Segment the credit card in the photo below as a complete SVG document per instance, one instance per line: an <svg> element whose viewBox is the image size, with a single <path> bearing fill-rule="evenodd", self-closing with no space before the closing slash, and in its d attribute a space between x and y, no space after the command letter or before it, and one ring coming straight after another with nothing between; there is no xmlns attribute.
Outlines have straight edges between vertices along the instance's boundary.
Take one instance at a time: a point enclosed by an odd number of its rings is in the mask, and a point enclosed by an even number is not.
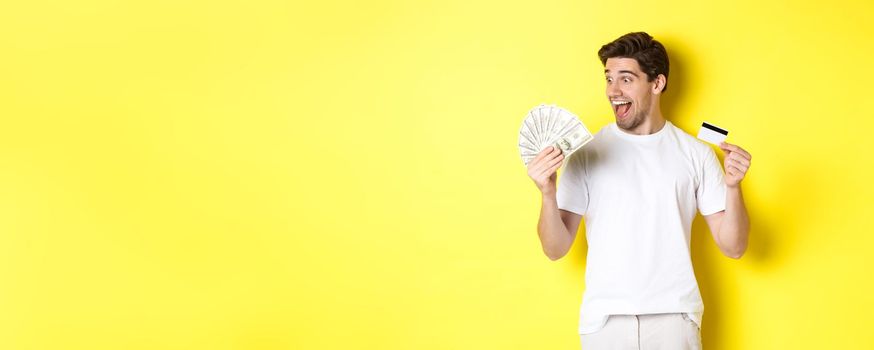
<svg viewBox="0 0 874 350"><path fill-rule="evenodd" d="M724 142L727 136L728 131L706 122L703 122L702 126L697 136L700 139L718 146L720 143Z"/></svg>

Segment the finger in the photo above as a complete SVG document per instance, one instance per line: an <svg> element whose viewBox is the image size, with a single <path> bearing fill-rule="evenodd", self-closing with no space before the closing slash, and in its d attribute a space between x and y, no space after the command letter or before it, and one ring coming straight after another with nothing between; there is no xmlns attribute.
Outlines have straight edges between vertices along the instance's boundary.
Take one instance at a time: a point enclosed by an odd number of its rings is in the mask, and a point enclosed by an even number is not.
<svg viewBox="0 0 874 350"><path fill-rule="evenodd" d="M740 163L738 160L734 159L726 159L725 164L726 169L730 168L728 167L733 167L738 170L743 170L744 174L745 172L748 167Z"/></svg>
<svg viewBox="0 0 874 350"><path fill-rule="evenodd" d="M739 169L743 169L745 173L745 171L749 168L749 162L742 158L741 159L731 158L726 161L730 161L732 165L733 165Z"/></svg>
<svg viewBox="0 0 874 350"><path fill-rule="evenodd" d="M739 148L739 147L733 144L731 144L727 142L721 142L719 146L723 151L730 152L737 152Z"/></svg>
<svg viewBox="0 0 874 350"><path fill-rule="evenodd" d="M542 172L542 171L545 166L545 162L542 160L538 160L540 161L530 163L530 166L528 171L529 175L533 177Z"/></svg>
<svg viewBox="0 0 874 350"><path fill-rule="evenodd" d="M748 167L750 166L750 161L747 159L743 157L738 153L732 153L732 155L726 157L728 158L735 161Z"/></svg>
<svg viewBox="0 0 874 350"><path fill-rule="evenodd" d="M745 173L745 171L743 171L739 168L736 166L732 164L727 167L734 176L738 176L743 177L743 176Z"/></svg>
<svg viewBox="0 0 874 350"><path fill-rule="evenodd" d="M553 146L549 146L540 151L531 161L529 164L536 164L542 160L543 159L548 158L550 154L553 150Z"/></svg>
<svg viewBox="0 0 874 350"><path fill-rule="evenodd" d="M727 157L733 159L734 159L740 162L747 163L749 163L749 160L740 153L736 152L732 152L730 157Z"/></svg>
<svg viewBox="0 0 874 350"><path fill-rule="evenodd" d="M740 147L737 147L737 150L734 152L736 153L744 158L748 160L751 160L751 156L747 151Z"/></svg>
<svg viewBox="0 0 874 350"><path fill-rule="evenodd" d="M529 163L528 172L529 176L534 177L541 172L545 166L545 161L541 159L533 162Z"/></svg>
<svg viewBox="0 0 874 350"><path fill-rule="evenodd" d="M551 152L553 147L550 146L540 151L536 157L534 158L533 162L535 162L545 157Z"/></svg>
<svg viewBox="0 0 874 350"><path fill-rule="evenodd" d="M537 173L540 177L541 176L545 173L549 173L549 169L553 167L557 164L560 166L561 165L564 158L563 154L558 156L549 160L547 160L543 161L543 166L538 169L539 172Z"/></svg>
<svg viewBox="0 0 874 350"><path fill-rule="evenodd" d="M724 146L726 144L724 143L720 143L719 147L723 152L724 153L726 158L732 154L731 150L730 150Z"/></svg>
<svg viewBox="0 0 874 350"><path fill-rule="evenodd" d="M542 173L552 165L558 158L559 160L563 157L560 155L553 157L549 157L538 160L536 164L533 164L531 169L529 171L530 174L538 175Z"/></svg>
<svg viewBox="0 0 874 350"><path fill-rule="evenodd" d="M741 173L745 174L747 172L748 168L748 167L736 162L735 162L731 165L735 168L738 169Z"/></svg>
<svg viewBox="0 0 874 350"><path fill-rule="evenodd" d="M726 174L731 177L735 178L738 177L738 170L731 166L727 166L726 169Z"/></svg>
<svg viewBox="0 0 874 350"><path fill-rule="evenodd" d="M552 168L545 168L545 169L536 175L536 177L537 181L542 182L547 182L551 176L554 171L552 172L549 170Z"/></svg>
<svg viewBox="0 0 874 350"><path fill-rule="evenodd" d="M545 156L537 158L529 164L529 168L531 173L539 173L543 170L548 167L549 162L553 161L557 158L563 156L557 152L550 152L545 154Z"/></svg>
<svg viewBox="0 0 874 350"><path fill-rule="evenodd" d="M744 157L744 158L751 159L750 155L747 151L740 147L736 145L725 142L722 142L719 147L725 151L729 151L734 153L738 153Z"/></svg>
<svg viewBox="0 0 874 350"><path fill-rule="evenodd" d="M562 163L560 162L556 164L555 164L546 170L544 173L545 176L548 177L552 176L560 167Z"/></svg>
<svg viewBox="0 0 874 350"><path fill-rule="evenodd" d="M539 175L543 175L545 172L547 175L551 175L552 171L549 170L554 168L557 169L557 166L561 167L560 166L562 162L563 156L560 155L546 163L543 170Z"/></svg>
<svg viewBox="0 0 874 350"><path fill-rule="evenodd" d="M534 161L545 158L548 159L555 155L556 153L560 154L560 150L556 147L552 146L549 146L545 148L535 157Z"/></svg>

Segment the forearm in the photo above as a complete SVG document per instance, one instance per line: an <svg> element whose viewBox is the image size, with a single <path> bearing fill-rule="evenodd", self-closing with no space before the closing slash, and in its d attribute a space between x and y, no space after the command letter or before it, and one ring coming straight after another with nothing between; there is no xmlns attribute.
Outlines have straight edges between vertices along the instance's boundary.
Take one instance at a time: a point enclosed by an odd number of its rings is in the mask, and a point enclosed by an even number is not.
<svg viewBox="0 0 874 350"><path fill-rule="evenodd" d="M537 229L544 253L552 260L557 260L566 254L572 244L572 235L568 232L567 228L561 218L557 204L555 194L549 193L542 195L542 205Z"/></svg>
<svg viewBox="0 0 874 350"><path fill-rule="evenodd" d="M725 254L736 259L741 257L744 253L747 247L750 226L748 214L745 206L740 184L734 187L726 186L726 205L725 214L719 228L718 237L718 244Z"/></svg>

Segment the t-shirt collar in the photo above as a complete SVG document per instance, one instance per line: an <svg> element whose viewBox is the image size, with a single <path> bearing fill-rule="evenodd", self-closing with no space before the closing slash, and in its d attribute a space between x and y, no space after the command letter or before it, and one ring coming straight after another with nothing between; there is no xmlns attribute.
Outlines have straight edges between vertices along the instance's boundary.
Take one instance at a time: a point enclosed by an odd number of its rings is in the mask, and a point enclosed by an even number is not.
<svg viewBox="0 0 874 350"><path fill-rule="evenodd" d="M672 127L672 123L666 120L666 121L662 128L658 131L652 134L646 135L637 135L628 133L620 129L616 123L617 122L613 122L610 127L614 134L621 138L636 142L647 142L652 140L656 140L661 138L667 133L669 128Z"/></svg>

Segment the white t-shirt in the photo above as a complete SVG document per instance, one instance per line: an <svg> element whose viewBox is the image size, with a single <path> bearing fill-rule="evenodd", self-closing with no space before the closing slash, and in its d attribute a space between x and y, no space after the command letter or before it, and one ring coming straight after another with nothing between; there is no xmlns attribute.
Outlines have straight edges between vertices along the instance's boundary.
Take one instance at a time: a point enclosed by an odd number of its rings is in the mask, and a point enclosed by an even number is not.
<svg viewBox="0 0 874 350"><path fill-rule="evenodd" d="M661 130L651 135L635 135L624 132L614 123L601 129L590 143L570 156L558 182L557 193L558 208L584 215L588 250L585 280L586 285L580 312L579 334L589 334L601 329L612 314L630 315L686 312L700 328L703 311L703 304L691 262L690 248L691 226L697 210L704 216L725 210L725 189L722 168L714 152L709 146L667 122Z"/></svg>

